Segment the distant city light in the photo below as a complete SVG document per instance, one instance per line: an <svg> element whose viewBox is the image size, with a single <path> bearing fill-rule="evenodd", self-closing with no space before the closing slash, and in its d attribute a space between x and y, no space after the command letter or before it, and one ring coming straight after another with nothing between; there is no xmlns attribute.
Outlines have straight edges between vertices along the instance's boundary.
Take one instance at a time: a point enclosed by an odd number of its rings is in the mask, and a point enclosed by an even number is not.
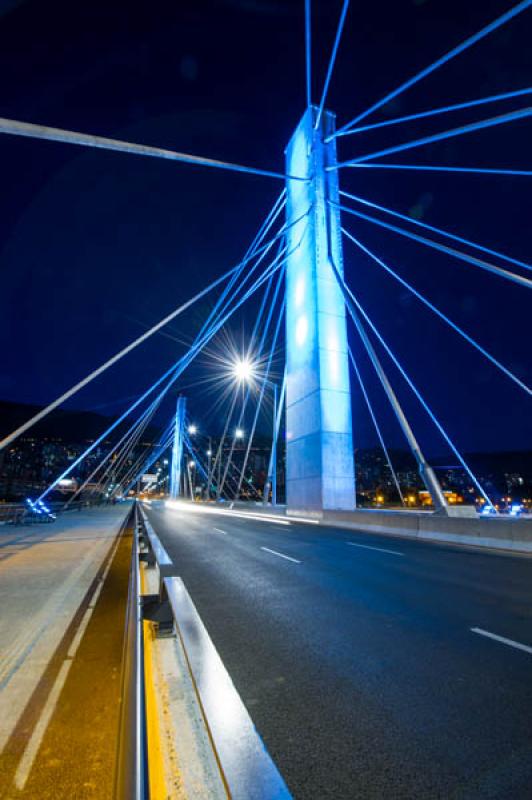
<svg viewBox="0 0 532 800"><path fill-rule="evenodd" d="M238 428L237 428L235 432L235 437L236 439L240 439L244 438L244 432L242 429Z"/></svg>
<svg viewBox="0 0 532 800"><path fill-rule="evenodd" d="M188 463L189 468L195 468L196 464L194 460L193 462L192 460L188 462Z"/></svg>
<svg viewBox="0 0 532 800"><path fill-rule="evenodd" d="M211 456L212 454L212 449L211 451L210 449L206 451L207 456Z"/></svg>
<svg viewBox="0 0 532 800"><path fill-rule="evenodd" d="M198 431L198 429L196 425L194 424L190 424L188 428L188 432L192 435L195 435Z"/></svg>

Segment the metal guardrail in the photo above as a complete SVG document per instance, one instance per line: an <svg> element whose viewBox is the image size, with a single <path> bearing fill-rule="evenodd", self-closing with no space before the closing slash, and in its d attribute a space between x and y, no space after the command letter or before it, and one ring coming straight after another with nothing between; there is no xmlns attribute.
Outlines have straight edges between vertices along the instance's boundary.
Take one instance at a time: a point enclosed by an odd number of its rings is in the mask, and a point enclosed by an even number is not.
<svg viewBox="0 0 532 800"><path fill-rule="evenodd" d="M25 503L0 503L0 525L6 525L39 524L52 522L54 518L63 513L69 512L80 511L100 504L98 503L85 501L76 501L67 506L63 501L56 501L47 503L46 508L50 511L46 512L31 509L29 505Z"/></svg>
<svg viewBox="0 0 532 800"><path fill-rule="evenodd" d="M119 798L147 800L149 790L147 758L143 671L142 619L148 619L157 623L160 635L175 635L181 642L201 713L205 722L223 783L231 800L291 800L290 792L265 747L180 577L162 577L160 567L173 564L139 503L135 504L135 533L128 605L128 664L125 673L124 698L130 710L124 711L122 733L124 745L129 751L120 760L121 781ZM159 594L140 597L139 559L157 569ZM124 773L129 770L129 783Z"/></svg>
<svg viewBox="0 0 532 800"><path fill-rule="evenodd" d="M139 539L139 511L136 503L132 511L133 519L133 540L127 606L123 658L122 685L122 704L120 724L116 787L114 796L120 800L149 800L149 788L147 768L147 749L144 674L143 620L139 561L140 552Z"/></svg>

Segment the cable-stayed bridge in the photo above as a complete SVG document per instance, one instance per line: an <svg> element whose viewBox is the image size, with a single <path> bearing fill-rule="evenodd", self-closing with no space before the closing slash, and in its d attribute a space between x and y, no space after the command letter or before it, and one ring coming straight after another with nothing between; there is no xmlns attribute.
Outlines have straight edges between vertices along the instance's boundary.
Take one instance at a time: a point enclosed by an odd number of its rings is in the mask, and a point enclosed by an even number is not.
<svg viewBox="0 0 532 800"><path fill-rule="evenodd" d="M389 263L367 245L356 223L363 222L388 234L415 242L428 258L434 250L478 273L478 281L498 279L502 294L508 281L525 291L532 287L531 264L467 237L467 219L450 231L342 189L342 177L346 170L379 169L393 172L455 170L462 174L491 173L494 181L524 179L531 171L456 165L430 165L393 162L397 154L415 155L428 143L472 136L484 129L519 124L531 115L530 88L509 87L507 91L372 123L375 113L472 47L480 50L484 39L499 29L514 23L530 6L523 1L471 35L361 113L339 125L326 104L350 4L344 2L320 95L313 98L311 14L306 8L306 58L307 108L286 150L285 168L273 171L155 147L7 119L0 120L1 133L191 164L198 168L231 170L286 184L244 254L242 260L44 408L0 443L2 449L203 298L215 298L212 310L186 353L143 393L113 424L36 499L42 503L58 482L70 476L82 460L129 419L131 423L86 482L99 478L107 491L112 463L112 491L126 491L151 464L141 463L133 474L127 457L169 390L178 386L186 369L210 344L251 296L262 298L253 332L240 357L251 363L256 392L247 389L241 409L236 402L238 387L226 410L227 424L209 478L216 495L238 498L246 463L239 477L230 458L220 471L217 466L233 415L240 429L248 404L257 404L251 429L255 430L272 371L272 357L284 340L286 368L284 381L275 378L284 397L272 426L278 436L284 405L287 472L287 507L300 511L351 510L355 507L356 468L353 457L351 385L360 387L399 496L403 496L359 362L363 357L369 360L415 460L436 511L449 514L448 504L398 396L396 382L405 383L486 506L495 505L461 453L460 443L437 417L423 391L423 376L408 374L394 349L374 324L372 311L363 307L352 282L344 276L344 250L349 247L357 259L369 259L454 332L459 344L476 350L505 381L512 381L516 392L531 394L531 389L518 373L488 350L472 330L465 330L401 273L401 263ZM360 133L382 129L390 138L390 145L352 158L347 154ZM434 119L439 124L436 132L409 140L403 131L416 121ZM475 108L480 118L465 125L452 125L453 114ZM170 446L171 428L164 432L156 454ZM362 350L356 355L350 342L357 338ZM286 310L284 338L280 329L282 315ZM451 119L449 128L440 124Z"/></svg>
<svg viewBox="0 0 532 800"><path fill-rule="evenodd" d="M428 144L471 140L485 130L514 129L530 120L532 87L512 86L462 101L449 89L449 103L407 114L393 113L395 101L469 50L481 56L484 40L509 26L530 23L532 0L521 2L474 30L468 13L462 40L351 119L337 119L329 99L352 5L341 0L326 70L316 93L315 56L318 43L310 0L304 0L304 21L306 104L295 116L290 140L278 143L277 169L237 163L13 119L0 119L1 133L47 141L187 164L195 169L233 171L278 184L279 191L237 264L220 264L218 276L0 441L2 451L173 322L207 302L211 304L184 352L38 494L26 500L29 518L55 522L46 528L1 529L4 625L0 627L0 646L6 657L0 667L0 796L32 797L208 798L497 797L529 797L532 775L530 586L531 521L499 513L496 501L466 455L451 418L442 419L431 403L423 362L414 374L397 343L381 331L378 312L363 299L359 281L361 264L408 296L415 335L422 339L428 317L477 358L517 397L531 399L526 370L515 367L509 345L504 359L486 344L482 330L461 323L404 268L400 249L380 248L379 242L406 242L421 253L417 268L450 262L482 286L497 285L501 294L532 289L532 263L469 231L467 215L449 227L365 195L348 177L387 174L391 181L441 173L473 180L484 175L496 199L499 182L524 182L532 173L528 168L415 161ZM394 509L357 509L359 409L364 404L398 500ZM431 503L430 511L411 510L380 412L384 403L408 447ZM418 429L420 415L462 474L475 503L452 506ZM208 436L191 411L196 397L209 391L218 435ZM249 463L260 432L267 443L262 492L249 478ZM61 510L80 513L57 515L52 493L84 468L83 476ZM248 338L237 344L230 328L249 307L252 323ZM448 384L469 379L441 362ZM283 464L287 497L279 504L278 477ZM152 447L141 446L155 422L160 433ZM381 145L358 144L372 131L379 132ZM435 127L426 134L411 134L419 120ZM83 507L87 497L106 503L99 511ZM198 498L194 470L207 490ZM135 504L110 504L135 494ZM464 110L477 118L460 123Z"/></svg>

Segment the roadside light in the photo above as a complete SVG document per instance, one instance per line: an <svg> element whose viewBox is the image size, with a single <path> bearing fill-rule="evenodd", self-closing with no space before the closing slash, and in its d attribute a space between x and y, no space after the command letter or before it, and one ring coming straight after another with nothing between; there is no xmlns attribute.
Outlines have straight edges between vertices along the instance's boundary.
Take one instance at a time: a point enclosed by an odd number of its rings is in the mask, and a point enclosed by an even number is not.
<svg viewBox="0 0 532 800"><path fill-rule="evenodd" d="M235 432L235 437L236 439L240 439L244 438L244 432L242 429L238 428L237 428Z"/></svg>
<svg viewBox="0 0 532 800"><path fill-rule="evenodd" d="M188 428L188 432L192 435L195 435L198 431L198 429L196 425L194 424L190 424Z"/></svg>
<svg viewBox="0 0 532 800"><path fill-rule="evenodd" d="M255 372L256 372L254 364L247 358L240 358L233 364L233 374L236 379L241 382L251 382L255 376Z"/></svg>

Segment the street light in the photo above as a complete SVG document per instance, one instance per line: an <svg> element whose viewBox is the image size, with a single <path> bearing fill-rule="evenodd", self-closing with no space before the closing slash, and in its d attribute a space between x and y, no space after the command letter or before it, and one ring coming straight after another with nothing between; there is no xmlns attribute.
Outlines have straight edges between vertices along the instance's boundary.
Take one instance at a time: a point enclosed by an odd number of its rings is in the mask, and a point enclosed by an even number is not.
<svg viewBox="0 0 532 800"><path fill-rule="evenodd" d="M244 437L244 432L242 429L238 428L237 428L235 432L235 439L243 439Z"/></svg>
<svg viewBox="0 0 532 800"><path fill-rule="evenodd" d="M255 365L247 358L243 357L236 360L233 365L232 371L235 378L242 383L251 383L255 377L256 371Z"/></svg>
<svg viewBox="0 0 532 800"><path fill-rule="evenodd" d="M188 430L189 434L194 435L198 432L198 429L196 425L194 424L190 424L188 428Z"/></svg>
<svg viewBox="0 0 532 800"><path fill-rule="evenodd" d="M272 448L270 456L270 460L266 482L263 491L263 504L267 506L270 488L272 492L272 506L276 506L277 502L277 441L278 393L278 388L276 383L265 378L264 381L273 391L272 439Z"/></svg>

